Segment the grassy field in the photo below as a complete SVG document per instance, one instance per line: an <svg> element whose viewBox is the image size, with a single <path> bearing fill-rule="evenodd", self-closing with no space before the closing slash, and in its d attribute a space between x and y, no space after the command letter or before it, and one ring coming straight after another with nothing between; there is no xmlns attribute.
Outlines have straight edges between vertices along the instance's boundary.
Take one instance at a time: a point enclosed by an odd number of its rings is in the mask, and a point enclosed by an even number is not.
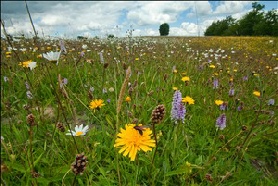
<svg viewBox="0 0 278 186"><path fill-rule="evenodd" d="M1 40L1 185L158 185L276 185L278 180L278 132L277 128L278 58L278 38L262 37L129 37L106 40L92 39L83 41L71 40L63 40L65 49L61 51L60 40L24 40L12 43L13 49L7 41ZM49 51L57 52L59 60L50 61L44 57Z"/></svg>

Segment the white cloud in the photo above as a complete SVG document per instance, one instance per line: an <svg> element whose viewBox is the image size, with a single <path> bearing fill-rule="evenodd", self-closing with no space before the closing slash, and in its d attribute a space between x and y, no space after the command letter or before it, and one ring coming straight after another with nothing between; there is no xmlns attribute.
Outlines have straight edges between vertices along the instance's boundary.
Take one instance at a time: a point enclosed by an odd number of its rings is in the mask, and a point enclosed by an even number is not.
<svg viewBox="0 0 278 186"><path fill-rule="evenodd" d="M221 1L219 6L217 6L215 12L213 13L218 14L228 14L239 13L245 10L247 8L245 7L251 4L251 2L249 1Z"/></svg>
<svg viewBox="0 0 278 186"><path fill-rule="evenodd" d="M195 35L202 34L207 27L215 20L225 19L226 16L230 15L234 18L239 19L248 12L251 8L252 3L243 1L220 1L216 2L202 1L109 1L111 2L100 1L29 1L28 6L37 30L40 37L43 31L45 35L65 35L73 37L86 34L91 36L113 34L116 36L126 36L127 29L130 29L130 24L135 29L133 35L149 35L147 36L159 35L159 25L166 22L170 25L170 35ZM5 25L8 33L13 34L24 32L32 35L33 32L28 15L26 11L24 2L20 1L16 2L10 1L1 1L1 17L6 23Z"/></svg>
<svg viewBox="0 0 278 186"><path fill-rule="evenodd" d="M138 4L137 8L135 9L130 10L127 14L127 19L136 24L141 25L150 25L154 24L171 23L176 21L178 17L179 13L188 9L189 9L192 3L183 2L177 1L179 2L160 1L156 1L154 2L146 2Z"/></svg>

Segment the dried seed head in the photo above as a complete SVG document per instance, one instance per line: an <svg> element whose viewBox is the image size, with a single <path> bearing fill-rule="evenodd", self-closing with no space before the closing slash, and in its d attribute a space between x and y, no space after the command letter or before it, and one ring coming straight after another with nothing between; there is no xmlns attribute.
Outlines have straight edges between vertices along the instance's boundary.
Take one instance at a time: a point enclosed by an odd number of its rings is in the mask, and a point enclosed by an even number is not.
<svg viewBox="0 0 278 186"><path fill-rule="evenodd" d="M35 118L33 114L32 113L28 115L27 114L26 121L27 119L27 124L29 124L31 126L35 126L36 125L35 122Z"/></svg>
<svg viewBox="0 0 278 186"><path fill-rule="evenodd" d="M83 153L79 154L77 154L75 160L71 165L71 170L72 168L73 173L77 175L78 174L82 175L84 172L86 168L86 165L88 161L87 162L87 157L83 155L85 154Z"/></svg>
<svg viewBox="0 0 278 186"><path fill-rule="evenodd" d="M224 135L220 135L219 138L221 140L225 140L225 136Z"/></svg>
<svg viewBox="0 0 278 186"><path fill-rule="evenodd" d="M134 91L133 87L131 87L128 89L128 93L130 97L131 96L133 91Z"/></svg>
<svg viewBox="0 0 278 186"><path fill-rule="evenodd" d="M56 125L57 129L62 132L65 132L65 128L63 124L64 123L58 122Z"/></svg>
<svg viewBox="0 0 278 186"><path fill-rule="evenodd" d="M37 178L41 175L39 173L35 171L31 171L31 174L33 178Z"/></svg>
<svg viewBox="0 0 278 186"><path fill-rule="evenodd" d="M210 182L214 181L213 180L213 179L212 175L207 173L205 176L205 179Z"/></svg>
<svg viewBox="0 0 278 186"><path fill-rule="evenodd" d="M106 69L108 67L109 63L104 63L103 67Z"/></svg>
<svg viewBox="0 0 278 186"><path fill-rule="evenodd" d="M247 130L247 126L243 125L242 127L242 131L246 131Z"/></svg>
<svg viewBox="0 0 278 186"><path fill-rule="evenodd" d="M152 117L151 119L153 124L157 124L161 122L163 120L165 113L165 109L164 105L158 105L152 112Z"/></svg>

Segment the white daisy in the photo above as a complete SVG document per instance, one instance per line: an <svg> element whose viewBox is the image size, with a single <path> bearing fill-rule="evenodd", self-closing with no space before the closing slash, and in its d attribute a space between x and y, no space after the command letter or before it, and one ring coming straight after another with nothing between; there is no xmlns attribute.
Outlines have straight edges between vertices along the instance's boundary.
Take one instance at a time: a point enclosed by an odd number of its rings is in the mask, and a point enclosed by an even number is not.
<svg viewBox="0 0 278 186"><path fill-rule="evenodd" d="M61 52L55 52L51 51L51 52L44 53L43 56L45 58L51 62L57 62L56 64L58 65L58 61L60 57Z"/></svg>
<svg viewBox="0 0 278 186"><path fill-rule="evenodd" d="M81 136L82 136L86 135L87 131L88 133L89 127L88 125L83 128L83 124L79 125L80 126L76 125L75 130L75 131L68 130L69 133L66 133L66 135Z"/></svg>

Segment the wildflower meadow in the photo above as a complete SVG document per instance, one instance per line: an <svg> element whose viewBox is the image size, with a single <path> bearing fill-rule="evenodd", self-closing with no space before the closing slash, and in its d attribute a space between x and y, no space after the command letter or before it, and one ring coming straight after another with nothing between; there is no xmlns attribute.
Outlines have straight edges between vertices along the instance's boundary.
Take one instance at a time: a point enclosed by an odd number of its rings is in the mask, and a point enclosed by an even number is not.
<svg viewBox="0 0 278 186"><path fill-rule="evenodd" d="M277 127L278 75L278 38L272 37L136 37L128 36L123 38L90 38L86 40L63 39L23 39L19 41L1 40L1 185L124 185L156 186L165 185L176 186L185 185L276 185L278 180L278 132Z"/></svg>

